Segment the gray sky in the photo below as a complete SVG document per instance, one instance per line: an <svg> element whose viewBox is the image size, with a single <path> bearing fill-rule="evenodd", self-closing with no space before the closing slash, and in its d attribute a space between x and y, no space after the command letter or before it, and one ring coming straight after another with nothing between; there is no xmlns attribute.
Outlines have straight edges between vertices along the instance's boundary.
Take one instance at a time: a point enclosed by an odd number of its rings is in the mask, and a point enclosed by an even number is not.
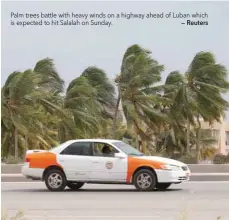
<svg viewBox="0 0 229 220"><path fill-rule="evenodd" d="M56 67L60 75L65 80L66 85L72 80L80 75L83 70L89 66L95 65L100 68L104 69L110 78L114 78L119 71L122 57L126 49L133 44L138 44L152 51L152 56L161 63L165 65L165 70L162 76L164 80L168 73L175 70L185 72L189 65L195 54L201 51L209 51L214 53L218 62L224 64L229 70L229 28L228 24L229 18L229 2L122 2L2 2L2 73L1 78L3 86L9 74L16 70L23 71L29 68L33 68L38 60L48 57L54 59ZM52 12L61 13L61 12L88 13L98 12L111 13L131 12L136 13L157 13L180 12L185 13L208 12L208 26L189 26L182 24L186 19L160 19L128 20L124 19L120 20L114 19L111 27L76 26L70 27L57 26L41 27L23 27L10 26L10 16L11 12L28 13ZM229 100L229 94L225 96Z"/></svg>

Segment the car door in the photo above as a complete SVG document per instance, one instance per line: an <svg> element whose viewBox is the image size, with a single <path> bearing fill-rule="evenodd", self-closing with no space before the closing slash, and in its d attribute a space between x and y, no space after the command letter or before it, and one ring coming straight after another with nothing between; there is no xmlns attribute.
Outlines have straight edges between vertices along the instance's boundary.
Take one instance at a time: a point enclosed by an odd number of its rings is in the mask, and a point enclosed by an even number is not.
<svg viewBox="0 0 229 220"><path fill-rule="evenodd" d="M91 161L92 155L92 143L90 142L74 142L64 149L58 156L58 161L62 166L66 175L67 179L67 180L78 181L85 181L89 179L91 174L92 160Z"/></svg>
<svg viewBox="0 0 229 220"><path fill-rule="evenodd" d="M112 146L105 143L99 142L94 142L93 147L93 157L92 162L93 164L92 168L91 179L94 181L115 182L124 182L126 181L127 169L127 158L116 158L114 155L119 152L117 149ZM110 150L111 150L111 154L108 155L103 153L102 150L104 146L105 145L109 146Z"/></svg>

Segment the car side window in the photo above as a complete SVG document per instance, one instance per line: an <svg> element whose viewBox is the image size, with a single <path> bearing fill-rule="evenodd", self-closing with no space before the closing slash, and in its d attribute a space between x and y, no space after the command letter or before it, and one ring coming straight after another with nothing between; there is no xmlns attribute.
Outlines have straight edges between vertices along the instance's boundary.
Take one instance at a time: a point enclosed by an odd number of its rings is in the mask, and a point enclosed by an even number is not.
<svg viewBox="0 0 229 220"><path fill-rule="evenodd" d="M95 142L93 146L93 156L106 157L114 157L114 154L119 152L119 151L110 145L109 145L105 143L103 143Z"/></svg>
<svg viewBox="0 0 229 220"><path fill-rule="evenodd" d="M76 142L74 143L73 143L63 150L60 154L63 155L77 155L92 156L92 143L86 142Z"/></svg>

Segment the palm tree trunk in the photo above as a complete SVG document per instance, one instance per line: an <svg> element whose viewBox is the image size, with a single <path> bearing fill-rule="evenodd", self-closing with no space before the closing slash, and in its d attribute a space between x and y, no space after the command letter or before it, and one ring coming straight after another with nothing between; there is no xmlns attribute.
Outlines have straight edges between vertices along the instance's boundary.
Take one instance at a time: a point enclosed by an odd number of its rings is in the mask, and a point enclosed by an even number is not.
<svg viewBox="0 0 229 220"><path fill-rule="evenodd" d="M188 118L187 120L187 125L186 140L186 153L189 154L190 152L190 122Z"/></svg>
<svg viewBox="0 0 229 220"><path fill-rule="evenodd" d="M137 136L135 140L136 149L140 149L139 148L138 135Z"/></svg>
<svg viewBox="0 0 229 220"><path fill-rule="evenodd" d="M198 164L200 160L200 129L199 127L196 131L196 160Z"/></svg>
<svg viewBox="0 0 229 220"><path fill-rule="evenodd" d="M198 126L198 128L196 130L196 162L199 163L200 157L200 136L201 126L199 118L199 115L197 118Z"/></svg>
<svg viewBox="0 0 229 220"><path fill-rule="evenodd" d="M25 143L24 156L26 155L26 151L28 150L28 135L25 135Z"/></svg>
<svg viewBox="0 0 229 220"><path fill-rule="evenodd" d="M18 156L18 131L16 127L15 128L15 132L14 130L15 134L14 132L15 140L15 145L14 143L15 147L15 158L19 157Z"/></svg>
<svg viewBox="0 0 229 220"><path fill-rule="evenodd" d="M113 139L115 139L116 135L116 130L117 116L119 106L121 97L120 98L120 94L119 92L118 97L115 110L115 114L113 120L113 128L112 126Z"/></svg>
<svg viewBox="0 0 229 220"><path fill-rule="evenodd" d="M137 134L137 146L136 146L139 151L141 151L141 138L139 134Z"/></svg>

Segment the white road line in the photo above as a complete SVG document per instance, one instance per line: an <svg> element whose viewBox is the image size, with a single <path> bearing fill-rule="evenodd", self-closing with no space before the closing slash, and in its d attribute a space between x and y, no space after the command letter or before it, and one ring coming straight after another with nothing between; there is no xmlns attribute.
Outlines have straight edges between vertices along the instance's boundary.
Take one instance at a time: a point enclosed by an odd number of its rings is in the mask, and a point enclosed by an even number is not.
<svg viewBox="0 0 229 220"><path fill-rule="evenodd" d="M229 173L191 173L191 176L229 176ZM13 174L1 174L2 177L25 177L21 174L15 173Z"/></svg>
<svg viewBox="0 0 229 220"><path fill-rule="evenodd" d="M194 181L184 182L180 184L191 184L195 183L196 185L196 183L201 184L206 184L204 183L208 184L223 183L221 184L227 183L228 185L229 181L227 180L225 181ZM15 182L9 181L11 182L5 181L0 183L3 184L44 184L44 182L38 181L34 182L36 181L26 182ZM107 184L90 184L93 185L106 185L107 187ZM115 185L117 185L116 183ZM176 185L175 183L174 185ZM179 183L178 185L180 185Z"/></svg>
<svg viewBox="0 0 229 220"><path fill-rule="evenodd" d="M191 176L229 176L229 173L191 173Z"/></svg>
<svg viewBox="0 0 229 220"><path fill-rule="evenodd" d="M211 184L220 183L227 183L228 185L229 181L229 180L225 180L227 181L192 181L181 183L184 184L190 184L194 183L203 184L207 183Z"/></svg>
<svg viewBox="0 0 229 220"><path fill-rule="evenodd" d="M45 217L47 216L48 218L53 217L60 217L58 218L62 217L64 219L66 217L83 218L158 218L162 216L155 216L157 215L151 216L124 216L126 215L122 216L114 216L116 215L112 216L84 216L86 215L82 216L72 215L68 216L70 215L65 216L61 217L63 216L45 215ZM44 217L41 215L32 215L32 217ZM29 216L31 215L26 215Z"/></svg>
<svg viewBox="0 0 229 220"><path fill-rule="evenodd" d="M21 174L1 174L2 177L25 177Z"/></svg>

